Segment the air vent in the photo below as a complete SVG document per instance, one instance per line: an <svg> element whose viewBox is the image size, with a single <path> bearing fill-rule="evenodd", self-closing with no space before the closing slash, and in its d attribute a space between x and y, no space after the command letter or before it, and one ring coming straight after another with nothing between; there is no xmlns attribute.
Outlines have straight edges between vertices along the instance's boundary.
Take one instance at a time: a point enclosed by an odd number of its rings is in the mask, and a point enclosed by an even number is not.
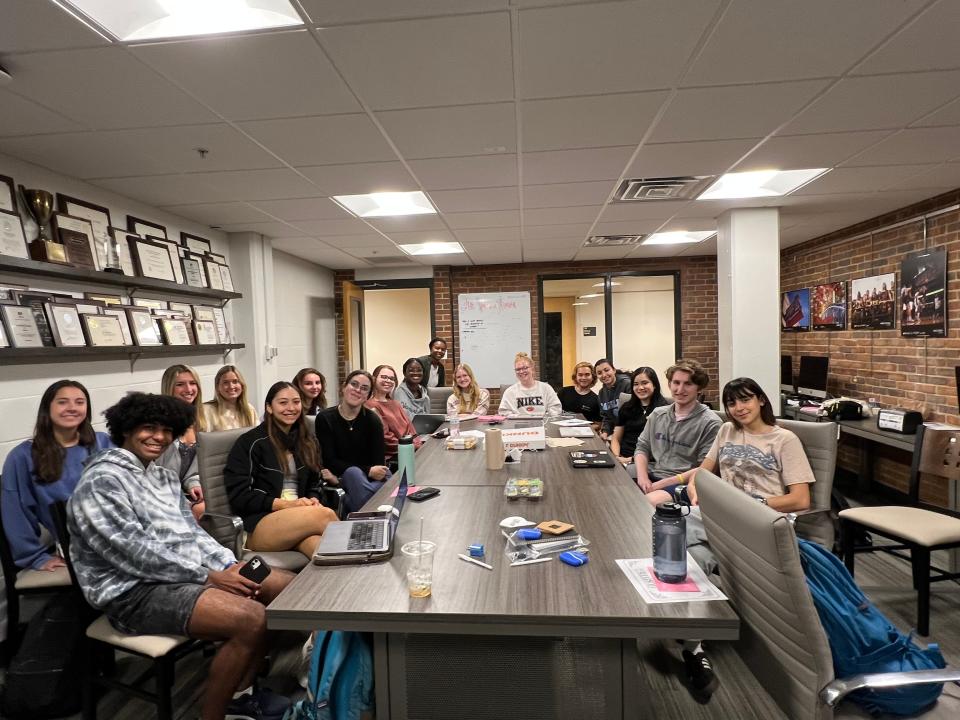
<svg viewBox="0 0 960 720"><path fill-rule="evenodd" d="M647 178L626 179L619 185L614 199L618 202L630 202L688 200L696 198L717 176L686 176L684 177Z"/></svg>
<svg viewBox="0 0 960 720"><path fill-rule="evenodd" d="M383 266L398 265L404 265L419 264L408 256L404 255L400 256L387 256L375 255L362 258L373 265Z"/></svg>
<svg viewBox="0 0 960 720"><path fill-rule="evenodd" d="M599 236L592 236L588 238L583 247L600 247L623 246L631 246L640 244L647 235L603 235Z"/></svg>

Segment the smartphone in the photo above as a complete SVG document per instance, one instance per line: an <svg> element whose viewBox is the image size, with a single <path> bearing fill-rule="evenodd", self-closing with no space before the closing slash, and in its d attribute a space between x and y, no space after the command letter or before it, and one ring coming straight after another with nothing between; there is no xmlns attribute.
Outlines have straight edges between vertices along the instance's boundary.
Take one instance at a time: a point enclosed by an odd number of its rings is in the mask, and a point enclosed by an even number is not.
<svg viewBox="0 0 960 720"><path fill-rule="evenodd" d="M411 500L417 502L423 501L439 494L440 492L439 488L429 487L424 487L407 496Z"/></svg>
<svg viewBox="0 0 960 720"><path fill-rule="evenodd" d="M244 564L239 571L240 575L259 584L260 584L269 576L271 569L262 557L258 555L252 558Z"/></svg>

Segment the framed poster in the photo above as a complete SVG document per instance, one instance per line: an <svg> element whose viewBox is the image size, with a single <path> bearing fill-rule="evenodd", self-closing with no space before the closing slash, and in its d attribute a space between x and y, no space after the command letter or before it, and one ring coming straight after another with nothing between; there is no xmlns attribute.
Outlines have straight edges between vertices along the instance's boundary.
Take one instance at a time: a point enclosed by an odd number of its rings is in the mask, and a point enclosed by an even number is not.
<svg viewBox="0 0 960 720"><path fill-rule="evenodd" d="M782 293L781 308L781 327L783 331L793 332L810 330L810 292L808 288L802 288Z"/></svg>
<svg viewBox="0 0 960 720"><path fill-rule="evenodd" d="M143 237L151 236L165 240L167 239L167 231L165 226L129 215L127 215L127 219L128 231Z"/></svg>
<svg viewBox="0 0 960 720"><path fill-rule="evenodd" d="M895 287L895 273L885 274L851 280L850 298L851 329L894 329L896 320L894 297Z"/></svg>
<svg viewBox="0 0 960 720"><path fill-rule="evenodd" d="M946 266L947 261L945 247L906 256L901 263L900 284L900 299L901 337L927 337L946 338L947 321Z"/></svg>
<svg viewBox="0 0 960 720"><path fill-rule="evenodd" d="M846 282L835 282L814 286L811 298L811 310L813 330L844 330L846 326Z"/></svg>
<svg viewBox="0 0 960 720"><path fill-rule="evenodd" d="M181 232L181 245L194 253L202 255L212 250L210 241L201 237L184 232Z"/></svg>

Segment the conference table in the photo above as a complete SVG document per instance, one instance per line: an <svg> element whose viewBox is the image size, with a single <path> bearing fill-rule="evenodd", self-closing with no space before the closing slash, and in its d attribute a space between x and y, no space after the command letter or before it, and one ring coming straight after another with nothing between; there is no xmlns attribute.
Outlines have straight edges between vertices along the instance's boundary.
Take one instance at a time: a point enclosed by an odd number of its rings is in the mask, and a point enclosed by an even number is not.
<svg viewBox="0 0 960 720"><path fill-rule="evenodd" d="M377 717L400 719L548 717L553 718L634 718L644 716L636 638L691 638L732 641L738 636L739 618L726 600L647 605L614 561L652 556L651 507L622 467L572 469L567 456L571 450L604 448L596 435L580 446L524 452L517 474L544 480L543 499L507 501L503 489L510 469L487 471L482 446L471 450L447 450L443 440L429 439L416 455L416 485L439 487L440 494L421 503L405 503L394 547L418 538L422 518L423 538L437 543L432 593L428 598L409 598L403 560L398 549L389 563L328 567L308 566L266 610L269 628L352 630L374 633ZM589 543L589 563L573 568L556 560L516 568L509 566L499 520L516 514L534 521L559 520L570 522ZM458 559L474 543L483 543L492 571ZM393 479L365 506L367 510L389 502L397 483ZM548 435L557 435L556 426L547 423ZM468 420L460 428L469 430L477 423Z"/></svg>

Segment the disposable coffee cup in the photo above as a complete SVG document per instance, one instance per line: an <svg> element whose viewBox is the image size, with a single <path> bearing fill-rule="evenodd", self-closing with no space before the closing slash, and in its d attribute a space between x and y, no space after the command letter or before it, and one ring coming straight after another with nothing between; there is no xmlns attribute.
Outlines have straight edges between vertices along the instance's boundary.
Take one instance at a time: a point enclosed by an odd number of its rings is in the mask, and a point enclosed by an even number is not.
<svg viewBox="0 0 960 720"><path fill-rule="evenodd" d="M432 590L432 578L436 544L430 541L412 541L404 544L400 549L405 561L407 582L410 597L419 598L430 597Z"/></svg>

